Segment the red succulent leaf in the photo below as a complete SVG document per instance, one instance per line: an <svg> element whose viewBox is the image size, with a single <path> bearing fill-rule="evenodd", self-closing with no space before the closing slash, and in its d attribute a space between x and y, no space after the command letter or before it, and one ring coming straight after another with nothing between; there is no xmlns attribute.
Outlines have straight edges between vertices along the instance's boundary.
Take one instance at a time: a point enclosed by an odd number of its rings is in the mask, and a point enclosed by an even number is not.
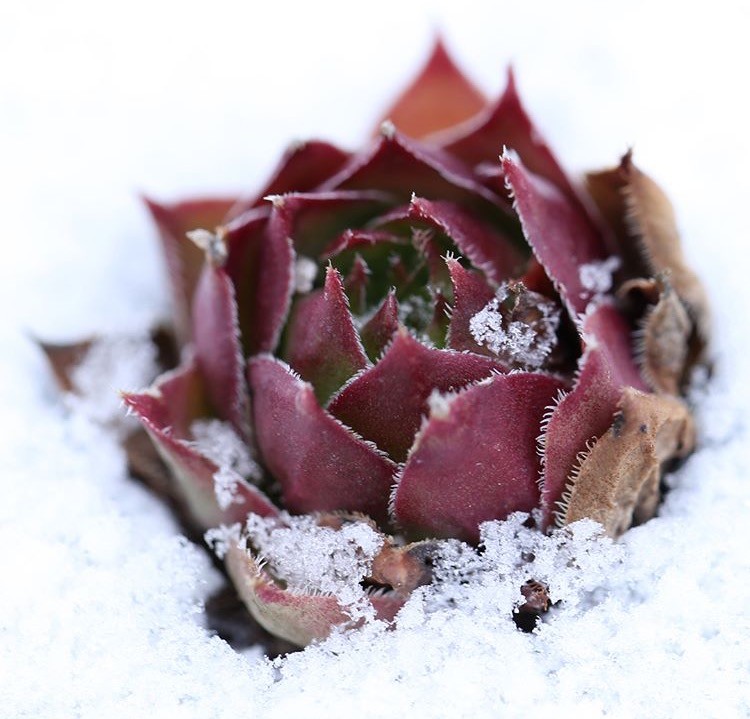
<svg viewBox="0 0 750 719"><path fill-rule="evenodd" d="M327 245L321 253L321 259L331 259L346 251L370 248L380 244L407 244L405 239L385 230L379 229L356 229L348 228Z"/></svg>
<svg viewBox="0 0 750 719"><path fill-rule="evenodd" d="M236 200L227 198L215 199L198 199L171 204L160 204L144 196L145 203L157 226L167 264L174 307L176 331L181 343L186 343L191 337L190 309L194 290L201 272L204 257L202 250L187 238L186 233L194 229L203 228L213 229L221 224Z"/></svg>
<svg viewBox="0 0 750 719"><path fill-rule="evenodd" d="M350 159L350 154L325 141L310 140L310 141L293 143L284 154L269 180L260 193L251 198L238 201L228 213L229 220L238 217L246 211L261 204L267 196L292 192L306 192L314 189L325 180L339 170Z"/></svg>
<svg viewBox="0 0 750 719"><path fill-rule="evenodd" d="M239 435L247 441L250 435L249 422L249 398L246 384L243 355L240 341L236 301L233 284L224 269L207 262L196 289L193 304L193 332L196 360L204 380L207 393L215 410L220 418L231 423Z"/></svg>
<svg viewBox="0 0 750 719"><path fill-rule="evenodd" d="M425 331L430 340L438 346L441 347L445 346L445 342L449 327L450 305L448 300L442 290L438 288L432 291L433 313L432 319Z"/></svg>
<svg viewBox="0 0 750 719"><path fill-rule="evenodd" d="M291 238L297 254L311 258L318 258L328 245L347 228L360 226L384 210L392 201L389 195L379 191L327 191L323 192L295 193L273 196L272 222L275 233Z"/></svg>
<svg viewBox="0 0 750 719"><path fill-rule="evenodd" d="M366 296L370 273L369 266L359 253L357 253L344 282L344 289L355 314L361 314L365 312L366 308Z"/></svg>
<svg viewBox="0 0 750 719"><path fill-rule="evenodd" d="M285 506L292 512L300 513L329 510L345 510L365 513L377 520L386 520L388 496L395 466L371 445L361 439L318 405L312 386L298 378L284 363L269 356L260 356L249 360L249 371L257 443L266 466L281 485Z"/></svg>
<svg viewBox="0 0 750 719"><path fill-rule="evenodd" d="M550 181L575 202L579 202L579 193L574 187L523 106L517 91L513 70L508 68L506 89L498 100L464 124L431 138L451 154L458 157L471 166L486 162L491 158L495 158L501 153L504 146L511 148L519 154L525 166L532 172Z"/></svg>
<svg viewBox="0 0 750 719"><path fill-rule="evenodd" d="M223 234L229 254L224 268L235 287L239 325L245 354L253 354L264 351L272 351L276 346L288 313L294 288L294 253L289 238L275 228L273 217L269 220L270 212L267 207L258 207L246 213L223 228Z"/></svg>
<svg viewBox="0 0 750 719"><path fill-rule="evenodd" d="M435 236L433 224L411 216L410 206L404 205L395 208L381 216L374 224L379 229L384 228L388 231L392 230L397 236L411 244L426 261L429 275L429 284L434 287L442 287L449 290L450 282L442 256L444 251L441 247L441 243ZM399 289L413 280L413 276L408 275L409 279L403 283L399 283Z"/></svg>
<svg viewBox="0 0 750 719"><path fill-rule="evenodd" d="M545 408L562 386L561 381L549 376L531 373L514 373L494 376L452 396L432 400L430 414L419 433L400 476L393 498L394 519L409 533L426 536L456 537L475 544L479 539L479 524L485 521L505 518L514 511L530 511L538 505L540 460L535 445Z"/></svg>
<svg viewBox="0 0 750 719"><path fill-rule="evenodd" d="M361 340L367 354L371 361L375 362L389 343L399 326L398 307L395 291L391 289L373 316L365 323L360 332Z"/></svg>
<svg viewBox="0 0 750 719"><path fill-rule="evenodd" d="M524 234L535 255L555 284L572 317L583 311L594 294L582 284L580 270L582 265L605 261L607 255L603 240L577 205L547 181L528 172L520 162L506 152L501 159L507 183L514 194L514 206L520 218Z"/></svg>
<svg viewBox="0 0 750 719"><path fill-rule="evenodd" d="M298 300L292 312L287 329L284 358L302 379L311 383L319 400L322 404L354 374L368 365L368 360L355 328L340 274L334 267L328 266L326 273L325 285Z"/></svg>
<svg viewBox="0 0 750 719"><path fill-rule="evenodd" d="M413 193L426 198L452 201L477 210L510 226L512 214L506 201L484 186L463 162L433 146L426 145L403 135L386 122L378 139L370 150L354 157L341 171L324 183L323 189L362 190L377 188L392 193L403 202L408 202Z"/></svg>
<svg viewBox="0 0 750 719"><path fill-rule="evenodd" d="M333 596L286 591L265 571L261 568L253 555L233 542L226 555L227 569L242 599L255 619L268 631L300 646L305 646L313 641L326 638L334 627L342 624L355 625L350 616ZM403 597L393 594L371 596L370 600L380 620L391 622L406 601Z"/></svg>
<svg viewBox="0 0 750 719"><path fill-rule="evenodd" d="M448 332L447 344L452 349L460 351L470 351L478 354L491 355L491 351L476 342L470 330L470 319L487 305L495 297L495 291L478 272L466 269L455 258L447 257L446 262L450 273L453 289L453 301Z"/></svg>
<svg viewBox="0 0 750 719"><path fill-rule="evenodd" d="M430 348L416 341L403 326L395 335L390 345L378 363L353 379L332 399L328 409L336 417L367 439L373 442L396 461L404 461L423 417L429 407L427 401L433 390L446 391L459 388L485 377L498 369L498 364L488 358L470 354Z"/></svg>
<svg viewBox="0 0 750 719"><path fill-rule="evenodd" d="M431 55L425 66L413 81L384 116L383 120L389 120L404 133L412 137L420 138L440 130L451 127L468 119L485 107L487 100L483 94L463 73L454 62L448 53L442 39L437 37Z"/></svg>
<svg viewBox="0 0 750 719"><path fill-rule="evenodd" d="M433 201L413 196L409 207L408 216L415 220L421 220L451 238L462 255L466 256L474 266L483 271L491 281L498 283L508 278L517 276L527 261L511 239L454 203L439 200Z"/></svg>
<svg viewBox="0 0 750 719"><path fill-rule="evenodd" d="M201 529L242 521L251 512L264 516L275 516L279 511L257 488L244 481L237 481L237 501L222 510L216 499L214 488L214 476L219 470L215 463L202 454L190 440L190 425L196 420L206 416L207 406L201 375L193 360L178 369L163 376L152 389L139 393L129 393L122 395L126 406L135 413L147 431L162 458L168 466L176 483L176 491L184 503L189 516Z"/></svg>
<svg viewBox="0 0 750 719"><path fill-rule="evenodd" d="M631 386L641 391L648 392L648 388L635 360L631 329L623 316L611 302L601 302L594 308L589 310L583 319L582 332L584 343L590 347L598 347L607 357L607 361L612 368L613 376L621 386Z"/></svg>
<svg viewBox="0 0 750 719"><path fill-rule="evenodd" d="M589 449L590 443L604 434L611 425L624 385L642 390L646 389L632 355L629 328L620 313L611 304L602 304L584 318L583 334L588 346L581 359L579 375L573 390L562 398L550 412L543 436L544 464L542 496L543 523L546 528L554 522L554 514L573 473Z"/></svg>

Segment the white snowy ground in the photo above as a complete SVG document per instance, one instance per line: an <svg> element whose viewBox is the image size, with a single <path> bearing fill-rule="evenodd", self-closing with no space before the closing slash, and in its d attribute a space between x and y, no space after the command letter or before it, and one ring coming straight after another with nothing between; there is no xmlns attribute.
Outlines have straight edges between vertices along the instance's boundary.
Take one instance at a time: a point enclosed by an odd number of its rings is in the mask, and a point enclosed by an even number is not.
<svg viewBox="0 0 750 719"><path fill-rule="evenodd" d="M738 3L609 3L411 2L278 4L129 2L71 2L4 2L0 8L0 449L0 715L4 717L70 717L383 716L732 717L750 714L750 471L747 217L750 114L747 107L748 25ZM568 601L535 636L517 633L504 616L502 583L475 588L450 612L413 602L396 633L371 629L309 649L272 666L251 650L240 656L202 628L200 604L218 580L202 552L181 539L166 510L127 477L115 438L97 422L116 410L115 389L140 383L138 354L125 349L122 373L103 378L100 404L62 403L30 334L61 340L86 334L142 331L168 308L155 240L136 195L141 190L167 200L192 192L250 191L263 178L288 140L318 135L354 147L390 97L423 59L438 26L455 53L488 91L500 90L505 64L513 59L528 105L565 162L575 170L611 163L631 143L638 161L669 189L679 213L688 255L708 285L716 316L716 378L697 402L703 447L671 480L674 487L658 518L627 534L617 547L591 540L583 572L557 571L558 590ZM549 543L537 548L539 562L564 560Z"/></svg>

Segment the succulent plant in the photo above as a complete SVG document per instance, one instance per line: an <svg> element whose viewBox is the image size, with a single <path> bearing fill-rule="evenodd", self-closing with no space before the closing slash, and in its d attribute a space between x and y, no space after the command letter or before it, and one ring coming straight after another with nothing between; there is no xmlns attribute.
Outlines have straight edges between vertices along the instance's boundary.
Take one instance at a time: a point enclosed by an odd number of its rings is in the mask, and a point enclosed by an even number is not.
<svg viewBox="0 0 750 719"><path fill-rule="evenodd" d="M501 98L490 103L459 70L438 41L425 68L388 111L373 140L360 152L348 153L320 140L293 145L264 188L250 199L195 199L168 206L148 201L166 253L182 361L146 391L124 395L171 472L170 492L193 527L219 538L229 573L253 616L271 632L301 645L327 634L333 625L356 619L339 587L370 586L364 601L376 616L391 620L414 588L430 581L430 550L443 537L477 544L480 523L526 511L541 532L589 516L614 536L655 514L664 465L689 453L694 445L693 421L682 395L691 370L705 353L709 320L702 288L683 260L670 203L656 184L636 168L629 152L614 169L590 174L579 185L567 176L521 104L512 72ZM315 585L302 548L343 560L328 585ZM282 557L264 564L271 542L282 548L286 531L297 537ZM522 595L546 607L543 588L534 586Z"/></svg>

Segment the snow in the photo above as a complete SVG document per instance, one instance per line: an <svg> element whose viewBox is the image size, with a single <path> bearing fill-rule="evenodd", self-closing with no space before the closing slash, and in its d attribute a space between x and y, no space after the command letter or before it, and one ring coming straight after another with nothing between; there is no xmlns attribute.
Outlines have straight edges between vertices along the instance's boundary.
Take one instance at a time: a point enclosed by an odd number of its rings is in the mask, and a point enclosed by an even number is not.
<svg viewBox="0 0 750 719"><path fill-rule="evenodd" d="M749 343L744 307L750 302L744 209L750 146L744 72L750 60L742 3L719 0L710 7L636 1L621 7L591 2L528 4L380 3L363 24L356 4L308 3L280 14L271 4L249 6L218 0L209 7L135 0L117 11L101 3L73 0L68 3L4 3L0 15L0 99L3 217L0 312L0 570L0 706L4 717L62 717L387 716L713 717L750 715L750 562ZM507 61L513 59L520 87L543 131L568 165L580 169L610 164L633 142L636 160L661 181L676 204L689 260L705 280L715 309L716 361L712 381L694 392L703 447L669 478L671 490L657 518L610 544L583 526L572 543L526 535L514 523L484 530L497 566L476 566L479 581L470 589L449 581L456 563L441 564L447 581L414 596L394 633L376 624L270 663L255 648L238 653L206 630L200 607L221 582L206 553L182 539L166 508L126 476L123 455L110 425L121 390L147 370L128 350L130 380L92 368L80 381L99 385L103 414L60 400L40 353L30 337L136 336L166 314L168 303L155 237L136 198L140 190L165 201L196 191L249 193L258 187L290 139L317 135L352 146L368 135L386 100L424 56L436 25L482 86L495 92ZM534 556L534 571L562 601L533 635L519 633L508 616L521 578L513 532Z"/></svg>

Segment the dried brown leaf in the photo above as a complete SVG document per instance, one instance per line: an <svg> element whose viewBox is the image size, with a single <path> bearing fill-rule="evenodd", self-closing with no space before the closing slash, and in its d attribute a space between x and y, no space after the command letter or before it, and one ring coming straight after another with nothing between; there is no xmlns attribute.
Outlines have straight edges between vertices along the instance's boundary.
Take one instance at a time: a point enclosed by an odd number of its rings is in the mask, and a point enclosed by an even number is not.
<svg viewBox="0 0 750 719"><path fill-rule="evenodd" d="M566 524L588 517L602 524L609 535L616 536L625 531L632 523L645 521L655 513L659 498L659 481L664 463L671 459L686 456L693 449L695 442L694 424L687 406L680 400L671 396L646 394L632 388L624 388L618 411L608 432L597 441L572 478L558 515L561 524Z"/></svg>
<svg viewBox="0 0 750 719"><path fill-rule="evenodd" d="M665 273L679 298L684 302L695 323L695 332L691 340L691 359L699 360L706 347L710 332L710 314L706 293L696 274L687 265L682 249L673 206L666 195L656 182L636 167L632 160L632 152L627 152L617 168L588 174L586 180L588 189L602 214L616 233L628 274L635 277Z"/></svg>
<svg viewBox="0 0 750 719"><path fill-rule="evenodd" d="M84 341L62 344L47 343L40 340L35 340L42 350L52 369L59 388L65 392L75 392L76 388L73 378L74 371L82 362L92 345L94 341L90 339Z"/></svg>
<svg viewBox="0 0 750 719"><path fill-rule="evenodd" d="M650 302L642 319L638 340L638 359L644 377L653 390L678 396L686 378L686 373L689 357L689 341L692 327L690 319L684 306L675 293L666 277L660 276L654 279L647 280L643 279L626 282L621 289L621 295L636 291Z"/></svg>

